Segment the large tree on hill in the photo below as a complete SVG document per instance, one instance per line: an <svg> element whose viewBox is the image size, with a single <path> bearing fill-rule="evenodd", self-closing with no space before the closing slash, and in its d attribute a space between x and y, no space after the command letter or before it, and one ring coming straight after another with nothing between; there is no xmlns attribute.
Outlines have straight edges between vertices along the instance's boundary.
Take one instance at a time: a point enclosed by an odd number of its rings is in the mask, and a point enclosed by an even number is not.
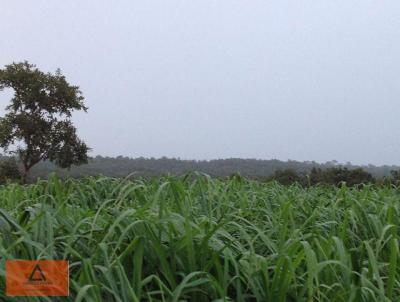
<svg viewBox="0 0 400 302"><path fill-rule="evenodd" d="M23 166L22 176L24 183L30 170L34 165L43 160L49 160L63 168L67 168L74 164L76 165L86 163L88 158L87 153L89 149L87 145L77 137L76 130L71 121L72 111L79 110L87 111L82 94L78 87L69 84L58 69L55 74L42 72L33 65L26 62L14 63L6 66L0 70L0 91L10 87L13 91L13 95L6 109L6 115L0 119L0 146L8 153L16 153L19 157Z"/></svg>

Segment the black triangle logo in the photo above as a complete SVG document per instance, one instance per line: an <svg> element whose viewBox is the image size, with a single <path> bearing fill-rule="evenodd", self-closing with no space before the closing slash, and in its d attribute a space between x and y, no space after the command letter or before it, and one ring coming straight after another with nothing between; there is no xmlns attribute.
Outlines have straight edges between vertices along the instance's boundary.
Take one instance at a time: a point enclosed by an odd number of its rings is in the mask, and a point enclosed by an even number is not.
<svg viewBox="0 0 400 302"><path fill-rule="evenodd" d="M29 281L46 281L46 278L43 272L38 264L36 264L29 277Z"/></svg>

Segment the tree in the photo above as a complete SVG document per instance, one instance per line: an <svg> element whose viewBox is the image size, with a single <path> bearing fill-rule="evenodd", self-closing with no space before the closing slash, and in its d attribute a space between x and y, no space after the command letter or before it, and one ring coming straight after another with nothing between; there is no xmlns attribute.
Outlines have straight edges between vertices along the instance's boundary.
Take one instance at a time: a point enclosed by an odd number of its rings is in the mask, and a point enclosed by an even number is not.
<svg viewBox="0 0 400 302"><path fill-rule="evenodd" d="M348 186L353 186L363 184L373 183L375 180L371 174L365 171L361 168L356 168L358 169L349 170L348 176L346 182Z"/></svg>
<svg viewBox="0 0 400 302"><path fill-rule="evenodd" d="M312 167L310 174L308 179L309 185L315 185L323 183L323 173L321 169L321 168Z"/></svg>
<svg viewBox="0 0 400 302"><path fill-rule="evenodd" d="M295 170L291 169L285 169L283 170L276 170L274 173L270 178L272 180L274 180L278 182L283 185L291 185L297 182L300 182L301 178L296 172Z"/></svg>
<svg viewBox="0 0 400 302"><path fill-rule="evenodd" d="M0 91L10 87L14 93L9 104L6 108L7 114L0 119L0 145L7 153L17 153L23 166L22 179L24 183L30 170L34 165L43 160L49 160L63 168L68 168L72 165L78 165L87 162L88 158L87 153L89 149L87 145L77 137L76 130L71 121L72 112L76 110L88 111L79 87L70 85L58 69L55 74L42 72L33 65L25 62L6 65L4 69L0 70Z"/></svg>
<svg viewBox="0 0 400 302"><path fill-rule="evenodd" d="M309 180L311 185L321 184L326 185L331 185L340 186L345 182L347 186L353 186L362 184L373 183L374 179L371 174L365 171L361 168L353 169L351 170L346 167L337 166L339 167L333 167L323 170L319 168L313 168L309 176Z"/></svg>
<svg viewBox="0 0 400 302"><path fill-rule="evenodd" d="M400 170L392 170L390 171L391 177L391 179L393 183L397 185L398 184L400 183Z"/></svg>

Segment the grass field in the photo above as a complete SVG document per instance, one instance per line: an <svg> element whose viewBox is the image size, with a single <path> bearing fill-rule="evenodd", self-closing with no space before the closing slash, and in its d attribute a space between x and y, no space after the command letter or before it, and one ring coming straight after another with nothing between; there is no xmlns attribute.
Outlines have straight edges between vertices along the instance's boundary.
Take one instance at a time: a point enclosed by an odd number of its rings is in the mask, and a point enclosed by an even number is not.
<svg viewBox="0 0 400 302"><path fill-rule="evenodd" d="M216 180L200 175L192 175L185 178L168 177L151 180L128 181L108 178L91 178L62 182L55 178L28 186L12 185L0 187L0 300L10 301L284 301L400 301L398 231L400 206L400 191L395 187L377 188L367 186L361 189L312 187L307 189L296 186L284 187L274 183L262 183L238 177L228 180ZM66 259L70 261L70 298L24 298L10 299L4 295L5 274L4 267L5 259Z"/></svg>

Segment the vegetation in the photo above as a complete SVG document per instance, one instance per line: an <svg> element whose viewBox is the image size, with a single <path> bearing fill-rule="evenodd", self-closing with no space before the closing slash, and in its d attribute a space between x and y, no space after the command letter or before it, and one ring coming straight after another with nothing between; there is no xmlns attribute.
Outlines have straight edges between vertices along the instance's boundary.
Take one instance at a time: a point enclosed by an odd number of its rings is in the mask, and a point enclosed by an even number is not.
<svg viewBox="0 0 400 302"><path fill-rule="evenodd" d="M125 177L129 175L151 177L166 175L183 175L198 168L202 173L210 172L213 177L225 178L232 175L242 175L241 171L247 172L244 176L262 181L276 181L284 185L289 185L297 183L303 186L322 185L329 185L340 186L345 183L348 186L353 186L372 183L379 185L386 185L391 183L397 185L400 179L400 170L392 170L386 173L384 177L376 177L362 168L354 166L350 167L346 166L326 164L317 164L313 167L308 167L306 163L295 162L301 167L303 163L303 167L299 172L295 169L291 168L277 169L281 167L291 166L291 162L284 162L272 160L268 161L254 161L260 163L261 169L264 164L265 170L260 171L271 176L260 176L260 172L251 165L245 165L247 161L251 162L254 160L236 160L190 161L163 158L159 159L147 159L141 158L133 159L121 156L114 158L97 156L89 159L89 163L78 167L74 165L70 170L58 169L51 162L41 162L33 170L31 181L34 181L37 177L44 178L56 171L59 177L79 177L100 175L115 177ZM10 160L15 161L14 158L4 157L0 157L0 162ZM269 164L276 161L279 164L273 165ZM220 167L224 167L218 172ZM239 164L234 165L235 161Z"/></svg>
<svg viewBox="0 0 400 302"><path fill-rule="evenodd" d="M15 158L8 158L8 159L0 161L0 184L4 184L9 181L19 181L21 178L21 174L19 170L18 164Z"/></svg>
<svg viewBox="0 0 400 302"><path fill-rule="evenodd" d="M353 186L365 184L375 183L375 180L370 173L367 172L360 168L351 170L345 167L337 166L339 167L333 167L322 170L321 168L312 168L310 174L297 174L293 169L278 170L270 177L267 179L274 180L284 185L290 185L296 183L302 184L303 186L318 185L327 185L340 186L344 184L348 186Z"/></svg>
<svg viewBox="0 0 400 302"><path fill-rule="evenodd" d="M6 65L4 69L0 70L0 91L4 89L12 89L14 94L9 104L6 108L7 114L0 119L0 147L12 154L17 154L22 164L22 177L24 182L32 167L41 161L46 160L54 162L62 168L67 168L74 164L87 163L88 146L76 136L76 130L71 121L72 112L76 110L86 110L83 97L77 86L71 86L58 69L55 74L44 73L31 64L25 62Z"/></svg>
<svg viewBox="0 0 400 302"><path fill-rule="evenodd" d="M400 181L400 170L392 170L391 173L391 177L395 183L396 184L398 184Z"/></svg>
<svg viewBox="0 0 400 302"><path fill-rule="evenodd" d="M262 180L273 175L275 171L289 169L293 170L300 175L309 174L314 167L324 170L330 168L340 166L335 162L328 162L321 164L315 162L285 161L276 160L236 159L237 158L211 160L207 161L203 160L184 160L173 158L132 158L120 156L116 157L111 157L98 156L89 159L88 164L77 166L72 166L70 170L61 169L49 162L41 162L33 168L31 174L33 179L39 177L44 178L52 172L54 172L61 177L71 176L74 177L95 176L99 174L112 177L125 177L133 172L137 175L144 176L157 176L169 173L176 175L181 175L191 171L199 171L214 177L226 177L235 173L239 173L244 176ZM340 165L351 170L361 168L377 179L391 176L391 171L400 169L398 166L375 166L371 165L363 166L357 166L349 163Z"/></svg>
<svg viewBox="0 0 400 302"><path fill-rule="evenodd" d="M290 185L296 183L306 183L307 181L307 177L305 176L301 176L292 169L285 169L283 170L276 170L272 176L267 179L270 180L274 180L284 185Z"/></svg>
<svg viewBox="0 0 400 302"><path fill-rule="evenodd" d="M400 301L398 230L400 216L399 189L392 186L377 187L368 185L358 188L317 186L306 188L298 185L282 186L274 182L264 183L236 176L223 181L200 175L189 175L179 178L175 177L129 180L102 178L69 179L64 182L55 177L26 186L14 185L0 186L0 288L4 288L4 259L66 259L70 261L70 301L314 301ZM41 301L65 301L65 298L43 299ZM39 301L37 297L17 301ZM1 291L0 300L7 299Z"/></svg>

